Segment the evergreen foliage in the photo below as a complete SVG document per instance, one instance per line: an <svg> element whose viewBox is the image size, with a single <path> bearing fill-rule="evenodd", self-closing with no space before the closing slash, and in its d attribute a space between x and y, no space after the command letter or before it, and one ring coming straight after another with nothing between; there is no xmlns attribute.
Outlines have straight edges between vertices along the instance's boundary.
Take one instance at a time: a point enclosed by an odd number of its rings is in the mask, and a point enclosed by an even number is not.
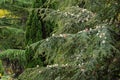
<svg viewBox="0 0 120 80"><path fill-rule="evenodd" d="M32 80L40 80L38 79L43 80L70 80L71 76L76 72L69 69L74 68L72 67L62 67L58 66L60 67L46 68L30 68L26 70L25 71L21 76L20 74L19 80L29 80L27 79ZM48 77L43 77L46 76Z"/></svg>
<svg viewBox="0 0 120 80"><path fill-rule="evenodd" d="M57 10L58 9L63 10L67 7L76 6L78 5L78 0L66 0L62 1L58 0L47 0L43 6L46 5L44 6L48 6L46 7L52 9Z"/></svg>
<svg viewBox="0 0 120 80"><path fill-rule="evenodd" d="M2 17L4 18L0 18L0 25L3 26L9 26L7 25L12 26L14 25L15 26L18 24L20 24L20 22L18 18L10 18Z"/></svg>
<svg viewBox="0 0 120 80"><path fill-rule="evenodd" d="M0 0L0 9L8 11L8 14L1 17L0 20L0 57L2 61L4 66L3 67L5 68L5 72L9 74L10 73L16 74L14 76L14 77L18 76L24 69L26 65L27 61L26 63L26 57L24 51L20 50L16 50L17 49L25 49L24 40L25 42L25 33L23 26L25 26L26 20L28 15L28 11L30 10L26 9L31 6L32 0L21 0L23 1L19 0ZM14 49L15 49L15 50L11 50ZM10 72L9 70L10 68ZM11 70L12 68L12 72ZM10 50L7 50L8 49Z"/></svg>
<svg viewBox="0 0 120 80"><path fill-rule="evenodd" d="M7 26L1 26L0 29L0 49L7 49L11 48L22 49L24 48L24 34L25 34L23 30L21 29L11 27Z"/></svg>
<svg viewBox="0 0 120 80"><path fill-rule="evenodd" d="M37 41L42 39L42 28L41 21L39 19L38 14L38 10L32 10L31 15L30 13L30 18L28 24L28 26L26 30L26 44L30 44Z"/></svg>
<svg viewBox="0 0 120 80"><path fill-rule="evenodd" d="M52 31L54 23L52 23L49 21L44 21L42 16L38 14L41 13L39 14L44 14L44 11L38 8L40 8L45 7L42 5L46 2L45 1L39 0L35 0L33 4L33 8L36 8L34 9L30 12L29 18L27 23L28 25L26 29L26 44L28 45L32 43L36 42L42 39L44 39L49 36L50 36L50 34Z"/></svg>
<svg viewBox="0 0 120 80"><path fill-rule="evenodd" d="M26 56L25 55L25 51L23 50L11 49L7 49L9 50L2 51L0 54L0 60L2 60L3 65L5 69L5 72L9 74L11 74L9 73L15 74L14 77L18 77L18 75L22 73L27 63Z"/></svg>
<svg viewBox="0 0 120 80"><path fill-rule="evenodd" d="M91 12L85 9L84 9L74 6L71 7L68 7L63 10L60 11L58 8L58 10L48 9L46 10L46 14L47 14L45 18L45 20L47 20L54 21L56 25L55 30L54 28L54 32L55 34L66 33L77 33L77 32L86 28L90 28L94 24L93 20L95 16L96 15ZM93 22L92 24L89 23Z"/></svg>
<svg viewBox="0 0 120 80"><path fill-rule="evenodd" d="M57 51L57 47L58 49L61 45L60 44L64 43L65 40L58 36L58 38L54 37L50 38L51 40L47 45L46 42L47 44L46 40L43 40L39 42L36 43L40 44L41 42L41 46L40 46L36 44L34 44L27 48L26 53L28 58L28 62L31 63L32 63L31 61L31 59L36 59L37 58L35 58L33 57L35 52L36 52L38 46L40 50L44 50L39 52L41 53L41 54L37 60L41 60L39 59L40 58L42 58L43 64L44 65L46 65L48 62L49 61L50 62L53 60L48 59L50 56L54 56L51 58L55 59L54 58L55 55L51 55L56 52L54 51ZM84 9L79 9L73 10L77 7L72 7L70 11L74 10L74 13L76 10L76 14L78 11L81 11L80 15L78 13L78 16L82 16L81 17L80 21L81 19L81 21L77 23L73 22L72 22L73 20L74 19L76 19L74 17L75 16L71 16L72 18L73 17L73 19L71 18L71 19L70 21L70 17L69 19L70 16L68 16L66 19L68 19L68 24L67 26L69 27L63 26L61 30L59 29L57 29L59 33L59 30L62 34L64 30L64 33L76 33L81 30L86 28L78 25L84 24L85 26L85 23L83 22L86 18L87 20L90 13L90 16L94 15L90 12L86 10L84 13ZM49 53L47 57L47 59L48 61L44 61L43 60L46 55L46 51ZM60 18L59 16L62 16L63 19L59 21L62 21L64 19L64 15L61 15L65 13L60 13L58 16L58 18ZM58 14L52 15L52 13L50 13L46 16L46 17L50 15L54 16ZM38 64L40 65L41 65L41 62L39 63L35 60L36 61L36 63L37 63L36 65L33 66L35 66ZM86 15L87 15L88 12L88 16L87 16L85 16L82 14L86 13ZM74 25L74 26L70 25L72 26L69 26L69 23ZM78 27L74 28L75 26L76 24L77 26ZM56 20L55 18L54 20L58 21L60 19ZM58 26L58 28L61 28L61 26ZM33 37L33 34L31 38L33 39L34 35ZM48 51L46 47L50 47L48 49ZM49 18L47 18L51 20L53 19ZM63 21L63 25L64 23L66 21ZM80 17L76 18L79 19ZM67 34L63 34L66 35L67 37ZM49 40L49 38L46 39ZM49 12L49 10L47 11ZM32 28L31 30L33 30ZM51 44L51 48L50 46ZM56 23L57 25L57 22ZM35 38L34 39L35 41ZM34 46L35 45L37 46ZM55 50L52 50L53 49ZM32 61L35 61L33 60Z"/></svg>
<svg viewBox="0 0 120 80"><path fill-rule="evenodd" d="M17 63L23 66L25 66L26 62L25 51L23 50L9 49L8 50L2 51L0 54L0 59L4 61L5 59L5 61L9 60L8 61L7 63L9 63L5 65L8 65L13 62L14 64L14 61L17 61Z"/></svg>
<svg viewBox="0 0 120 80"><path fill-rule="evenodd" d="M18 19L19 17L24 20L20 23L25 23L27 18L28 17L27 24L25 32L19 28L7 27L0 27L0 45L2 45L1 49L13 48L15 49L9 49L0 53L0 58L4 64L2 65L7 65L12 67L15 73L15 77L21 74L18 78L18 80L119 80L120 78L120 60L119 62L120 56L120 47L119 49L120 40L119 36L120 32L119 28L120 16L120 9L119 0L61 0L22 0L24 1L19 0L15 1L16 0L1 0L0 3L6 3L0 8L6 9L12 11L13 15L17 13ZM5 20L0 23L0 24L5 25L11 25L12 21L11 19L9 23L9 21ZM25 46L25 50L16 50L16 48L23 49ZM11 46L9 41L13 41ZM24 44L24 40L26 42L26 46ZM23 39L25 35L26 40ZM24 68L27 69L23 72ZM29 11L29 18L28 16Z"/></svg>
<svg viewBox="0 0 120 80"><path fill-rule="evenodd" d="M118 17L120 13L120 9L119 11L120 5L119 6L120 2L119 0L106 0L108 1L104 0L95 0L97 1L89 0L80 0L79 2L79 6L83 5L83 7L87 9L92 11L93 12L97 13L97 19L98 19L102 22L107 22L111 24L115 23L115 22L119 23L119 21ZM85 4L82 4L83 3Z"/></svg>
<svg viewBox="0 0 120 80"><path fill-rule="evenodd" d="M4 68L2 64L2 61L0 59L0 76L1 74L0 78L2 76L4 72Z"/></svg>
<svg viewBox="0 0 120 80"><path fill-rule="evenodd" d="M10 15L13 15L18 17L21 23L21 25L26 23L27 18L29 13L29 9L27 8L30 8L32 4L32 0L21 0L23 1L19 0L1 0L0 3L0 7L1 9L5 9L11 12ZM20 25L20 24L19 23L19 25Z"/></svg>
<svg viewBox="0 0 120 80"><path fill-rule="evenodd" d="M48 9L46 8L42 8L42 10L46 12L45 13L39 14L43 16L44 20L51 21L53 21L56 25L55 27L53 36L47 38L30 45L27 49L28 60L30 60L32 55L34 59L40 59L44 58L43 64L49 66L44 68L41 68L29 69L24 72L20 75L19 79L22 80L28 80L26 79L35 80L39 80L37 79L46 80L81 80L110 80L115 79L115 80L119 79L119 64L119 58L118 56L120 52L119 53L118 46L116 45L118 42L118 38L116 37L120 36L112 29L116 26L110 24L117 21L115 19L114 21L115 16L111 16L110 17L111 13L105 17L104 17L100 16L103 15L104 16L105 12L101 13L103 9L103 12L106 8L108 12L111 8L109 7L114 7L111 2L112 1L108 1L108 3L103 0L99 2L99 0L98 0L94 2L95 6L91 4L92 0L88 1L87 0L83 0L79 1L79 7L75 7L77 6L70 3L69 4L71 5L57 7L53 4L55 1L55 5L59 5L63 3L58 3L54 0L50 0L50 4L46 4L48 5ZM103 3L101 2L105 2L100 8L96 7L98 2L98 4ZM65 64L65 69L61 68L62 64L64 66ZM34 74L35 75L31 77L31 79L27 77L32 75ZM65 0L63 4L65 5L65 2L67 2L67 0ZM82 7L87 8L85 9L79 8L80 7ZM30 70L31 74L27 75ZM69 74L69 71L71 71L72 75ZM93 12L87 11L86 9L90 10ZM96 10L100 9L101 8L100 12ZM109 3L112 6L108 6ZM70 66L72 68L66 68ZM40 64L38 61L38 65ZM45 76L48 75L48 77ZM86 5L89 4L88 6Z"/></svg>
<svg viewBox="0 0 120 80"><path fill-rule="evenodd" d="M29 47L27 47L26 51L25 51L27 63L26 68L36 67L37 65L41 66L46 65L44 63L44 59L42 55L40 56L38 57L40 58L34 58L34 54L35 56L34 52L35 53L33 49L32 49L30 45Z"/></svg>
<svg viewBox="0 0 120 80"><path fill-rule="evenodd" d="M75 34L60 34L63 36L58 35L48 38L45 40L32 44L30 50L33 50L35 54L35 58L37 59L41 58L39 56L43 55L44 52L45 58L45 64L49 64L54 66L55 64L59 65L68 64L68 66L75 66L69 70L73 70L72 71L76 70L78 72L74 72L70 79L69 76L65 76L69 74L67 73L62 76L61 74L60 79L63 77L67 78L70 80L76 80L83 79L81 80L88 79L96 80L101 79L105 80L107 79L111 80L112 79L117 79L117 77L119 73L119 64L115 65L117 66L113 66L119 59L118 54L119 56L119 51L115 45L116 43L114 35L116 35L113 31L104 24L100 25L95 27L97 28L90 30L84 30L79 32ZM47 72L48 70L45 71L46 75L47 75L51 74L50 77L44 77L45 75L43 75L43 76L36 72L39 70L35 70L34 80L36 80L37 76L39 75L39 79L43 79L49 80L50 78L51 77L55 77L51 79L54 79L58 77L58 76L55 76L56 72L55 74L54 70L53 68L52 71L49 72ZM22 75L21 80L25 80L29 79L27 77L29 76L25 76L23 75L28 73L24 72ZM51 72L53 71L54 72L52 75ZM81 75L81 77L79 76L75 76L77 75ZM61 80L66 80L64 78ZM74 68L77 67L78 69ZM25 79L22 78L23 76ZM58 69L59 72L59 68L58 67ZM66 69L65 71L67 71ZM31 80L33 80L32 78Z"/></svg>

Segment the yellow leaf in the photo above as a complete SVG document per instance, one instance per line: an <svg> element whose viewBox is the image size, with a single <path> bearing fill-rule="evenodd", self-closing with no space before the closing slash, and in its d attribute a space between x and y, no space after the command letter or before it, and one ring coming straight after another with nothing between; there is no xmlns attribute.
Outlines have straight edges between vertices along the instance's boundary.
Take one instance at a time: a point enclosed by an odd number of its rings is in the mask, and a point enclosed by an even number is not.
<svg viewBox="0 0 120 80"><path fill-rule="evenodd" d="M0 77L2 77L2 74L0 72Z"/></svg>
<svg viewBox="0 0 120 80"><path fill-rule="evenodd" d="M11 12L6 11L8 10L0 9L0 18L5 16L6 15L10 13Z"/></svg>

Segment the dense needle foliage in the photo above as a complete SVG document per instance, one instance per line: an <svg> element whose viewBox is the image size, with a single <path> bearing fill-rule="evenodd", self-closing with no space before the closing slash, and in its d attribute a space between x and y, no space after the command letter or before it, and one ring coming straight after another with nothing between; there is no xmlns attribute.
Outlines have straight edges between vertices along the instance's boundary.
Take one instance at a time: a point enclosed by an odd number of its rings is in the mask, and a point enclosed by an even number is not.
<svg viewBox="0 0 120 80"><path fill-rule="evenodd" d="M9 63L13 70L13 73L15 73L15 77L18 77L18 80L119 80L120 78L120 60L119 62L120 56L120 50L119 46L120 42L120 32L119 28L120 24L120 0L22 0L24 1L18 0L10 0L12 1L4 0L0 0L0 4L2 4L1 8L9 10L12 16L14 15L16 17L10 17L14 19L14 20L9 20L5 17L1 18L0 26L0 51L1 49L0 58L3 63ZM12 23L23 27L16 27L10 26L4 27L7 25L12 25ZM4 67L7 64L3 64ZM0 71L4 71L2 68ZM0 68L2 65L0 63ZM17 22L14 21L17 19ZM18 50L23 49L25 50Z"/></svg>
<svg viewBox="0 0 120 80"><path fill-rule="evenodd" d="M24 34L25 34L23 30L22 29L18 29L13 27L5 26L1 26L0 29L0 49L6 49L13 48L20 49L24 48L25 44L24 43L25 38L24 40Z"/></svg>

